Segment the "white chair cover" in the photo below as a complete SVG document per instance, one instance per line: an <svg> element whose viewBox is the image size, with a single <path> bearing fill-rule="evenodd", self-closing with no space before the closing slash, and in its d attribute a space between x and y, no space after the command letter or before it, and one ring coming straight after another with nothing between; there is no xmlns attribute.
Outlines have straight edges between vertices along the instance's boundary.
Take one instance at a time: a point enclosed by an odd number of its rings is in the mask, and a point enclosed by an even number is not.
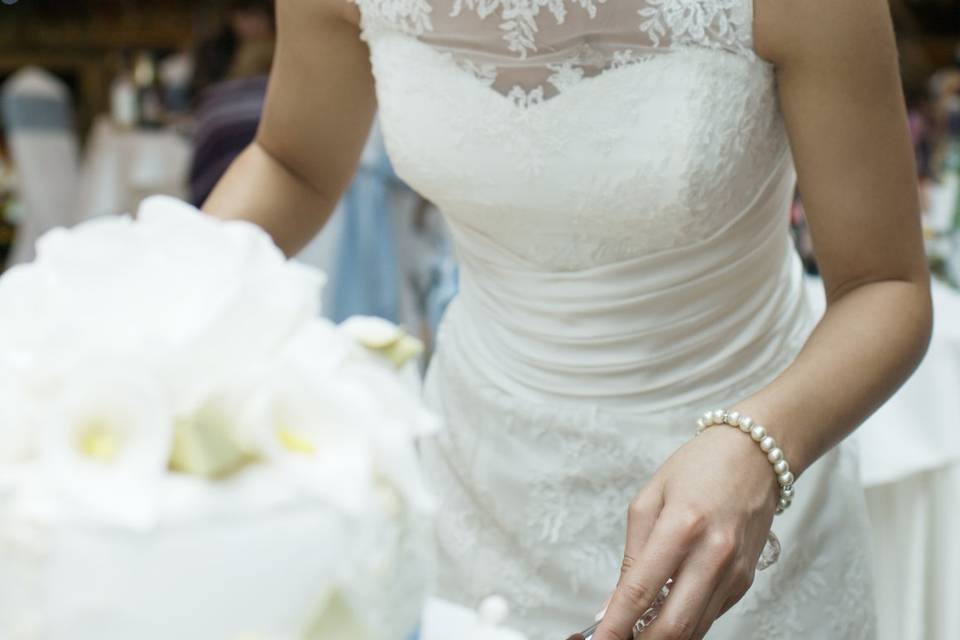
<svg viewBox="0 0 960 640"><path fill-rule="evenodd" d="M33 260L36 238L54 227L70 225L74 220L77 193L78 167L77 163L78 145L73 125L70 91L64 83L48 72L32 67L17 72L4 85L0 94L4 123L11 155L20 175L20 193L24 204L25 216L20 226L9 263L10 265Z"/></svg>
<svg viewBox="0 0 960 640"><path fill-rule="evenodd" d="M78 222L103 215L118 215L136 211L142 199L150 195L163 194L183 199L188 199L187 178L192 150L189 139L172 129L144 130L129 130L119 127L107 117L100 117L95 121L88 139L80 171L80 182L77 208Z"/></svg>

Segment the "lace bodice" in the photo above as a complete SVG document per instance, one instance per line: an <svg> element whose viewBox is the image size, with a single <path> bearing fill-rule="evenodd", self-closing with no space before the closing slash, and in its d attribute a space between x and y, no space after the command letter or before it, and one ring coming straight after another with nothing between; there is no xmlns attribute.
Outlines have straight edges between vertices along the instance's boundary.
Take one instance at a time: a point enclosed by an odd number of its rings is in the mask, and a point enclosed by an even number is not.
<svg viewBox="0 0 960 640"><path fill-rule="evenodd" d="M751 0L550 0L360 0L364 35L370 46L385 141L399 176L444 210L458 234L491 238L502 248L547 269L577 270L700 241L723 228L750 203L788 148L776 100L772 68L751 52ZM523 47L511 34L525 20L533 23Z"/></svg>

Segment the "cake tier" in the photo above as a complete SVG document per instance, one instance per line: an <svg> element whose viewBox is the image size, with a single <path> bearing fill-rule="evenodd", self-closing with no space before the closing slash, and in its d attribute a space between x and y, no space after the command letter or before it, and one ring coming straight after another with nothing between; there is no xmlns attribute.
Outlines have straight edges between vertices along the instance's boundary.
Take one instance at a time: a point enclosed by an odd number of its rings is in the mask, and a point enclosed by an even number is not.
<svg viewBox="0 0 960 640"><path fill-rule="evenodd" d="M211 483L190 477L170 476L163 479L159 515L155 526L135 528L107 524L58 507L56 500L47 500L38 469L25 469L7 473L0 483L0 639L131 640L234 640L327 639L332 625L339 625L355 637L360 619L370 640L406 640L419 619L430 561L425 537L416 531L417 518L389 499L376 513L346 514L308 497L281 494L270 469L251 469L224 483Z"/></svg>

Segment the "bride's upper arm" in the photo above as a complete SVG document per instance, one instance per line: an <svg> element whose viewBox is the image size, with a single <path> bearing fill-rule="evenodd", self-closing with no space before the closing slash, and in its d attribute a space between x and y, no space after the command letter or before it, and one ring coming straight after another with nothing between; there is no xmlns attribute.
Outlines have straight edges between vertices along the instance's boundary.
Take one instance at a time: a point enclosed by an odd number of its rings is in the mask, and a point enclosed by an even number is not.
<svg viewBox="0 0 960 640"><path fill-rule="evenodd" d="M351 177L367 136L376 106L367 45L360 39L359 14L356 5L348 0L278 0L276 4L278 37L276 55L257 143L290 171L321 192L339 192Z"/></svg>
<svg viewBox="0 0 960 640"><path fill-rule="evenodd" d="M775 64L780 101L797 167L800 192L805 205L821 271L831 297L859 283L888 279L922 282L927 277L920 225L916 176L891 20L887 0L755 0L755 44L758 54Z"/></svg>

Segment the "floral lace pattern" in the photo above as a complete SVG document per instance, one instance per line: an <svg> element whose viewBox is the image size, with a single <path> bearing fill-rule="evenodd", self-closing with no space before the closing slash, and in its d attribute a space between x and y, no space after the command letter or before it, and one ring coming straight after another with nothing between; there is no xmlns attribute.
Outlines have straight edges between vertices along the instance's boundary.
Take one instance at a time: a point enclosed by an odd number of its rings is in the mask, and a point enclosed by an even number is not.
<svg viewBox="0 0 960 640"><path fill-rule="evenodd" d="M702 47L726 50L752 59L752 4L750 0L629 0L623 3L606 0L434 0L356 0L362 9L366 37L378 30L393 29L412 35L451 56L456 63L502 93L518 106L536 106L586 78L642 60L646 56L679 47ZM572 34L582 35L577 46L565 46Z"/></svg>
<svg viewBox="0 0 960 640"><path fill-rule="evenodd" d="M538 30L536 20L543 8L547 9L555 19L557 24L562 24L567 14L566 6L567 0L498 0L491 1L473 0L455 0L450 16L457 17L465 6L484 19L499 9L502 18L499 27L503 32L503 38L509 50L522 58L537 51L536 35ZM597 13L597 4L592 0L569 0L585 10L590 18L595 18ZM601 4L607 0L599 0Z"/></svg>
<svg viewBox="0 0 960 640"><path fill-rule="evenodd" d="M648 35L655 46L660 46L663 40L670 39L674 44L708 45L728 47L735 50L747 49L751 46L749 25L752 19L752 6L740 0L715 0L708 2L697 0L647 0L648 5L637 12L643 19L639 29Z"/></svg>

